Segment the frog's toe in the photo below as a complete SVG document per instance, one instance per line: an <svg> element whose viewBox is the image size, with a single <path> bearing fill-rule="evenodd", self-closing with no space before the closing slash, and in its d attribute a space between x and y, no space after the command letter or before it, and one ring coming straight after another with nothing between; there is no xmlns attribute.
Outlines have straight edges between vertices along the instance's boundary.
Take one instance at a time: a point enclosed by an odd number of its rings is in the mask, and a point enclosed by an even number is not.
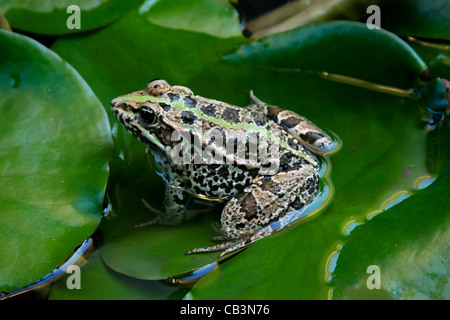
<svg viewBox="0 0 450 320"><path fill-rule="evenodd" d="M207 253L224 250L219 256L220 258L226 255L234 252L244 248L257 241L273 233L269 231L259 231L252 234L241 235L241 238L234 239L228 236L217 236L212 238L212 241L229 240L210 247L204 248L199 248L187 251L186 255L198 253Z"/></svg>
<svg viewBox="0 0 450 320"><path fill-rule="evenodd" d="M146 200L147 199L142 198L141 200L143 205L145 206L147 210L157 215L161 215L163 211L155 207Z"/></svg>
<svg viewBox="0 0 450 320"><path fill-rule="evenodd" d="M138 224L134 225L134 228L140 228L148 226L153 225L163 224L163 220L161 215L157 215L154 219Z"/></svg>
<svg viewBox="0 0 450 320"><path fill-rule="evenodd" d="M249 240L242 240L244 241L234 242L231 246L220 253L219 257L222 257L226 255L234 252L238 250L242 249L246 247L250 244L253 243Z"/></svg>
<svg viewBox="0 0 450 320"><path fill-rule="evenodd" d="M211 241L216 242L229 242L233 239L231 237L224 235L220 235L222 236L215 236L211 238Z"/></svg>
<svg viewBox="0 0 450 320"><path fill-rule="evenodd" d="M187 255L199 253L207 253L219 251L226 249L234 244L234 242L229 242L224 242L210 247L204 248L198 248L190 250L184 253Z"/></svg>

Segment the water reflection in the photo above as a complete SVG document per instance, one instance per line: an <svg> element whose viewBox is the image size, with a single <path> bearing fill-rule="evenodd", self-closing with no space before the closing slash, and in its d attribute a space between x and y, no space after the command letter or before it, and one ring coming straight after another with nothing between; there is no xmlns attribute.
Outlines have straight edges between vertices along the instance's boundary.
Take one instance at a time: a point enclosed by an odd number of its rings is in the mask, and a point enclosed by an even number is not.
<svg viewBox="0 0 450 320"><path fill-rule="evenodd" d="M92 238L88 238L90 239L85 240L82 245L78 248L68 260L60 266L34 283L14 291L7 293L4 292L0 294L0 300L12 297L47 286L54 281L60 278L65 274L69 267L76 265L76 266L80 266L86 263L84 256L89 251L93 250L93 246L94 246Z"/></svg>
<svg viewBox="0 0 450 320"><path fill-rule="evenodd" d="M430 176L425 176L418 178L414 183L414 185L415 189L420 190L424 189L431 185L436 179L437 178L433 178Z"/></svg>
<svg viewBox="0 0 450 320"><path fill-rule="evenodd" d="M196 283L199 279L212 271L218 267L218 262L213 262L211 263L206 265L196 270L195 270L188 274L184 275L170 277L168 280L171 283L180 285L185 286L191 286Z"/></svg>

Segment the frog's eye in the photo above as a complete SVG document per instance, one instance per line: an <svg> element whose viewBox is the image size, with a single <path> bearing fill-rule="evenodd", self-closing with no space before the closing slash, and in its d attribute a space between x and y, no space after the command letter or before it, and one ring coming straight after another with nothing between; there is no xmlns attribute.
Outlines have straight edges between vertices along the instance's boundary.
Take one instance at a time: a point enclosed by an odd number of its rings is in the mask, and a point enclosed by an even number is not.
<svg viewBox="0 0 450 320"><path fill-rule="evenodd" d="M142 125L146 126L153 125L156 121L157 118L155 112L151 108L144 106L139 111L139 119Z"/></svg>
<svg viewBox="0 0 450 320"><path fill-rule="evenodd" d="M160 79L153 79L147 86L146 91L150 94L156 96L160 95L166 92L170 89L170 85L167 82L167 81Z"/></svg>

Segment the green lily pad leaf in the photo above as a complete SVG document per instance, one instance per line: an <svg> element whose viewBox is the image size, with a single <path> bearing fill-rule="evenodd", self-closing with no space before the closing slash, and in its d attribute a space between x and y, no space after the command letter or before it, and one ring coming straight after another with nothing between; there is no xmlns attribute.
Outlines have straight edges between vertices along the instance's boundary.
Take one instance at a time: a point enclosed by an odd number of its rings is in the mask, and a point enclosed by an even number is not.
<svg viewBox="0 0 450 320"><path fill-rule="evenodd" d="M291 38L283 34L283 42L266 38L267 43L277 43L265 53L275 61L286 61L285 68L256 68L242 48L238 51L243 59L239 64L221 59L249 41L241 37L219 37L201 32L170 28L151 22L146 16L150 9L134 10L113 25L88 35L58 40L52 48L77 68L106 106L118 95L141 89L153 78L163 78L172 84L185 85L199 95L241 106L249 104L248 94L251 89L262 101L301 113L324 129L334 132L342 143L340 150L328 157L331 163L329 175L334 191L327 207L311 217L297 222L268 238L259 241L227 260L197 283L191 292L193 298L275 298L326 298L332 295L333 254L344 245L351 230L377 213L388 214L390 206L407 196L413 197L418 193L417 186L422 180L439 176L443 166L436 160L440 138L425 130L423 103L406 96L398 97L330 81L314 72L299 71L297 52L307 53L302 58L311 60L316 65L334 66L337 72L344 57L352 76L376 74L377 83L411 87L426 66L413 50L391 34L381 31L379 39L371 37L356 24L343 28L341 37L351 39L353 31L364 56L354 57L355 66L349 60L349 40L332 45L328 37L323 36L301 42L296 32L291 33ZM189 271L216 259L218 254L185 256L185 250L212 245L210 237L217 234L218 209L173 228L158 226L137 229L132 226L154 218L141 201L142 197L153 207L162 207L164 184L144 154L145 147L116 124L114 128L118 156L111 165L112 169L108 194L114 210L101 226L105 245L100 249L103 261L114 270L137 278L152 279ZM393 58L383 53L382 58L371 44L372 40L388 49ZM331 48L338 59L330 62L318 58ZM335 35L330 27L318 25L316 30L328 30L329 35ZM166 0L173 5L174 20L177 16L176 3ZM264 59L253 48L254 59ZM200 264L191 258L204 259ZM399 71L388 72L387 66ZM316 50L306 46L312 42ZM314 70L332 72L326 68Z"/></svg>
<svg viewBox="0 0 450 320"><path fill-rule="evenodd" d="M32 283L55 268L67 258L71 251L93 232L98 225L102 215L103 196L109 170L107 162L112 152L112 141L105 112L92 91L75 70L55 54L30 38L0 29L0 41L3 45L0 60L0 125L1 129L0 142L2 147L0 157L0 290L10 291Z"/></svg>
<svg viewBox="0 0 450 320"><path fill-rule="evenodd" d="M421 0L398 0L396 1L384 1L381 6L381 26L388 29L401 36L411 36L427 38L442 39L450 40L450 7L447 0L437 0L433 1Z"/></svg>
<svg viewBox="0 0 450 320"><path fill-rule="evenodd" d="M415 85L421 73L426 69L426 65L418 55L402 40L393 34L381 29L368 29L365 24L352 22L338 21L302 27L264 38L242 46L236 53L227 56L226 60L257 66L294 69L298 69L342 75L378 84L408 89Z"/></svg>
<svg viewBox="0 0 450 320"><path fill-rule="evenodd" d="M447 56L442 54L438 56L436 60L431 62L429 70L431 74L435 74L441 77L446 79L450 79L450 56Z"/></svg>
<svg viewBox="0 0 450 320"><path fill-rule="evenodd" d="M339 20L362 21L368 20L372 25L374 20L369 17L372 15L367 12L369 7L374 5L379 6L382 0L373 0L369 3L364 0L312 0L308 1L293 1L273 10L259 6L250 11L243 3L241 10L252 16L256 10L256 13L267 12L248 22L245 27L245 32L250 33L252 38L257 39L273 34L297 28L302 26L329 21Z"/></svg>
<svg viewBox="0 0 450 320"><path fill-rule="evenodd" d="M88 263L82 266L79 271L80 277L79 281L80 289L69 289L67 285L67 281L71 282L72 273L65 276L52 285L52 287L49 298L51 300L144 300L181 299L186 293L187 289L180 288L175 286L170 286L160 281L144 281L124 276L109 269L102 261L100 257L99 251L92 254L88 259Z"/></svg>
<svg viewBox="0 0 450 320"><path fill-rule="evenodd" d="M429 186L421 192L403 201L389 210L386 214L380 214L363 225L356 228L351 234L339 255L332 283L335 287L333 297L337 299L373 298L383 292L385 298L406 299L450 299L450 291L448 281L450 274L450 207L448 182L450 178L450 131L447 127L441 129L439 133L443 138L441 148L439 148L444 166L440 176ZM375 266L374 272L367 269L371 266Z"/></svg>
<svg viewBox="0 0 450 320"><path fill-rule="evenodd" d="M39 1L15 0L17 1L4 0L0 0L0 6L9 22L12 27L20 30L38 34L53 35L60 35L95 29L105 25L115 20L126 12L142 3L142 0L131 0L127 1L115 0L92 1L78 0L67 0L65 1L53 0L43 2ZM75 23L74 19L79 20L79 28L71 28ZM68 25L72 26L69 29Z"/></svg>
<svg viewBox="0 0 450 320"><path fill-rule="evenodd" d="M4 29L7 30L12 31L10 26L8 22L4 16L2 11L0 8L0 29Z"/></svg>
<svg viewBox="0 0 450 320"><path fill-rule="evenodd" d="M188 1L170 0L162 1L148 0L140 7L140 13L151 22L155 24L163 27L204 33L223 38L236 37L241 35L238 13L225 1L219 0L206 0Z"/></svg>
<svg viewBox="0 0 450 320"><path fill-rule="evenodd" d="M423 0L398 0L394 1L384 0L312 0L308 1L293 1L271 12L265 14L247 22L246 29L254 38L259 38L276 33L315 23L339 20L347 20L375 24L384 29L405 37L410 36L437 39L449 39L450 31L450 10L447 0L437 0L433 1ZM249 9L247 13L251 16L254 15L254 11L265 11L258 7L253 10ZM244 12L247 8L241 5ZM374 10L371 6L376 6Z"/></svg>
<svg viewBox="0 0 450 320"><path fill-rule="evenodd" d="M167 5L174 14L179 13L178 6L186 1L160 0L150 7L144 4L139 10L134 10L115 23L95 33L85 37L65 38L58 39L52 47L54 51L67 60L79 71L92 87L101 101L108 107L108 113L113 121L113 117L109 110L109 105L113 98L126 92L136 91L137 88L144 88L151 79L165 77L170 83L182 83L193 77L202 69L221 58L236 46L248 41L241 35L236 36L234 30L239 27L239 21L230 18L229 10L224 10L223 2L230 8L232 7L226 0L220 1L211 1L211 4L216 3L219 9L213 10L215 19L201 15L202 19L208 19L211 23L208 28L214 30L221 28L223 18L229 23L234 23L234 27L225 28L230 34L222 34L223 38L219 38L198 30L194 32L188 30L168 28L152 23L149 19L152 15L152 11ZM202 11L203 1L187 1L196 5L189 5L191 12ZM190 20L194 13L183 12L182 17ZM106 86L102 79L110 79ZM104 64L104 68L96 68L100 64ZM179 24L188 24L179 20ZM107 39L116 39L113 43Z"/></svg>
<svg viewBox="0 0 450 320"><path fill-rule="evenodd" d="M282 102L281 96L297 97L293 109L313 119L322 110L323 117L316 117L337 134L342 142L342 148L330 157L332 168L329 178L334 186L334 196L329 205L311 218L294 224L271 237L258 241L234 259L225 262L198 282L191 291L192 299L326 299L332 297L333 288L329 283L334 270L331 265L336 251L344 245L347 237L355 227L376 214L389 215L389 208L405 196L416 197L418 183L424 179L438 175L443 168L438 158L442 151L436 143L437 135L430 135L420 123L422 105L414 101L373 93L353 87L322 82L308 74L286 75L282 76L273 71L263 77L270 80L273 87L264 93ZM296 88L289 86L283 88L280 83L294 83L301 83L302 95L296 95ZM438 211L440 207L427 203ZM374 244L384 241L381 236ZM427 219L426 213L422 212L422 219ZM240 79L250 81L241 75Z"/></svg>
<svg viewBox="0 0 450 320"><path fill-rule="evenodd" d="M408 38L408 43L424 60L429 67L428 71L431 75L447 79L450 79L450 48L447 44L443 43L439 43L435 42L431 43L419 40L412 38Z"/></svg>

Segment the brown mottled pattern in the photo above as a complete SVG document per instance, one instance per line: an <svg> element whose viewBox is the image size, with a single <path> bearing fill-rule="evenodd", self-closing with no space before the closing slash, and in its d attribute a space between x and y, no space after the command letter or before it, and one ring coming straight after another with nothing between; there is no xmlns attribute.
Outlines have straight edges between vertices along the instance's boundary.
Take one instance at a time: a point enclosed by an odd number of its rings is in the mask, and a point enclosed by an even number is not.
<svg viewBox="0 0 450 320"><path fill-rule="evenodd" d="M305 207L314 199L319 189L318 161L314 152L304 146L305 144L315 150L332 145L331 139L310 121L291 111L267 105L250 93L250 98L254 104L246 109L196 95L187 87L171 86L164 80L151 81L145 90L131 93L113 100L111 107L117 118L136 138L149 146L155 158L155 162L167 183L164 201L165 210L160 221L171 224L182 223L186 213L184 193L212 201L228 201L223 210L221 218L222 230L228 238L227 242L207 248L194 249L187 253L225 250L222 254L234 251L271 234L274 230L273 222L289 218L288 212ZM171 140L174 133L186 135L189 140L186 150L179 149L179 140ZM180 163L171 158L172 151L181 153L180 157L195 156L186 163ZM144 105L148 109L157 117L151 118L143 110ZM276 171L270 173L266 170L274 166ZM129 95L137 98L126 99Z"/></svg>

